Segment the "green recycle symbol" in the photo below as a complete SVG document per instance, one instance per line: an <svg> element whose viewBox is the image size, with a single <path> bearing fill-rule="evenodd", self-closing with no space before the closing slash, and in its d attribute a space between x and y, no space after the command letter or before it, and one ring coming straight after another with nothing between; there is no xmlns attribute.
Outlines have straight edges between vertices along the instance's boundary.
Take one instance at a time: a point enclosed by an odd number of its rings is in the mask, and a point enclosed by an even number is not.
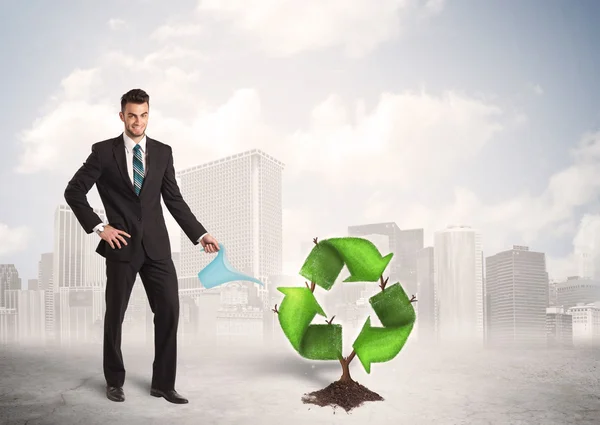
<svg viewBox="0 0 600 425"><path fill-rule="evenodd" d="M285 295L279 308L275 307L282 330L296 351L305 358L313 360L339 360L345 368L344 375L348 375L347 366L354 356L358 357L366 372L370 374L371 364L390 361L401 351L413 328L416 317L413 305L414 295L410 300L399 282L387 287L382 275L391 260L393 252L383 258L375 245L370 240L354 237L342 237L318 241L314 238L315 245L302 266L300 275L311 281L311 287L280 287L276 288ZM315 284L329 291L338 277L345 264L351 275L343 282L375 282L381 279L381 291L368 300L383 327L372 327L370 315L353 344L353 353L347 358L342 357L342 325L331 323L332 319L325 324L311 324L317 314L327 317L314 295Z"/></svg>

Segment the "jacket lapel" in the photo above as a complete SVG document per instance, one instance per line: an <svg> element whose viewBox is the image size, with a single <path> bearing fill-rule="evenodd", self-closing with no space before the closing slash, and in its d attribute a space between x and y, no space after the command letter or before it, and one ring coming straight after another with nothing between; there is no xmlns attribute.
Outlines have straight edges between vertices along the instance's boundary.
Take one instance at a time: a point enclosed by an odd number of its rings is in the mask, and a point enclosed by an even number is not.
<svg viewBox="0 0 600 425"><path fill-rule="evenodd" d="M120 173L124 183L132 192L136 196L138 196L135 191L135 190L128 173L123 135L121 133L115 140L113 147L113 154Z"/></svg>

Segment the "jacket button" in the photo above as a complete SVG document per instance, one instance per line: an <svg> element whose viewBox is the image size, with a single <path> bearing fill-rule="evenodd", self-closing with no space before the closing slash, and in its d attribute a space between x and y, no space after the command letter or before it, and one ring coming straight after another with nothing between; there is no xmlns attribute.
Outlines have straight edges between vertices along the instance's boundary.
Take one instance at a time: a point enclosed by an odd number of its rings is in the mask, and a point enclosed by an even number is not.
<svg viewBox="0 0 600 425"><path fill-rule="evenodd" d="M137 220L138 222L141 221L141 217L137 217Z"/></svg>

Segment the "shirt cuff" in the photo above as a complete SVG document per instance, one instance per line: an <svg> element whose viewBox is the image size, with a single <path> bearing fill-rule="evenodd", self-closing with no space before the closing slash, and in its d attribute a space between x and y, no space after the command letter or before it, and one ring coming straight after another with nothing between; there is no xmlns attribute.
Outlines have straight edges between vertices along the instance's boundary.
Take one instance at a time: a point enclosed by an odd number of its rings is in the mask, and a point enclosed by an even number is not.
<svg viewBox="0 0 600 425"><path fill-rule="evenodd" d="M104 223L100 223L94 227L93 230L93 231L97 233L98 229L102 226L104 226Z"/></svg>
<svg viewBox="0 0 600 425"><path fill-rule="evenodd" d="M200 237L198 240L199 244L200 243L203 237L208 234L207 232L205 233L201 236Z"/></svg>

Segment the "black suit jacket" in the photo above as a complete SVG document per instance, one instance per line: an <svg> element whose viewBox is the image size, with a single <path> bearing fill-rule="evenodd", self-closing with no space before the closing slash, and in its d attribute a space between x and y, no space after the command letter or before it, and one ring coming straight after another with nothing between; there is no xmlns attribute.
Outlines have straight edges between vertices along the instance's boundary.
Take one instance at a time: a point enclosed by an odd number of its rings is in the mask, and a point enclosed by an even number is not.
<svg viewBox="0 0 600 425"><path fill-rule="evenodd" d="M113 248L101 238L96 251L105 258L120 261L130 261L135 250L145 248L148 256L154 260L171 259L170 242L160 201L162 197L166 206L181 228L194 245L199 244L199 239L206 231L202 224L198 221L183 198L176 181L172 151L170 146L146 136L147 169L140 194L136 194L128 173L123 135L93 144L91 154L69 182L64 194L67 203L82 226L88 234L92 233L94 227L103 222L87 201L87 193L96 184L109 224L130 234L131 238L124 237L128 244Z"/></svg>

